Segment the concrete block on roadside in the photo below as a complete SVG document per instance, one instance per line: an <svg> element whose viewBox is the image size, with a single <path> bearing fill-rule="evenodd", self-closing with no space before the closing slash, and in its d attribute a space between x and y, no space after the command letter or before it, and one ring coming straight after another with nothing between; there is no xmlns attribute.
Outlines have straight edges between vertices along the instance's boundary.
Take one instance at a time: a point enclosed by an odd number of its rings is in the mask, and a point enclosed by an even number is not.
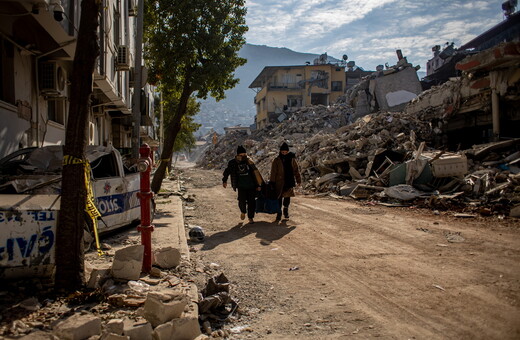
<svg viewBox="0 0 520 340"><path fill-rule="evenodd" d="M144 249L144 245L134 245L116 251L115 253L114 260L112 266L112 276L117 279L132 280L138 280L140 276L143 261Z"/></svg>
<svg viewBox="0 0 520 340"><path fill-rule="evenodd" d="M171 247L164 247L154 251L154 264L164 269L173 268L177 267L180 263L181 259L181 254L179 250L175 248Z"/></svg>
<svg viewBox="0 0 520 340"><path fill-rule="evenodd" d="M113 334L122 335L124 330L124 323L123 319L110 319L105 326L106 331Z"/></svg>
<svg viewBox="0 0 520 340"><path fill-rule="evenodd" d="M130 340L152 340L152 335L153 329L150 323L142 321L138 322L128 319L124 319L124 330L123 334L129 337Z"/></svg>
<svg viewBox="0 0 520 340"><path fill-rule="evenodd" d="M520 205L518 205L516 206L512 208L511 207L510 213L510 217L515 217L520 218Z"/></svg>
<svg viewBox="0 0 520 340"><path fill-rule="evenodd" d="M196 338L201 335L200 327L199 325L198 318L191 317L182 318L178 318L171 321L173 328L172 339L181 340L192 340Z"/></svg>
<svg viewBox="0 0 520 340"><path fill-rule="evenodd" d="M54 332L60 339L69 340L80 340L85 339L91 336L100 335L101 333L101 319L93 315L84 315L76 314L59 323L55 328Z"/></svg>
<svg viewBox="0 0 520 340"><path fill-rule="evenodd" d="M188 302L188 297L183 294L176 294L172 295L162 292L149 292L144 305L144 318L151 323L153 327L157 327L159 325L181 316Z"/></svg>

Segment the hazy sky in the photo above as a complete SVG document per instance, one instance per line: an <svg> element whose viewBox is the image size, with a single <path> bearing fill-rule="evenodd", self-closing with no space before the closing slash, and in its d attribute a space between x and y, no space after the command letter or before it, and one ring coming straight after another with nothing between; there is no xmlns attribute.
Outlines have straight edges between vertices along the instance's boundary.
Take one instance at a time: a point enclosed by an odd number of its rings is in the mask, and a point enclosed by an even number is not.
<svg viewBox="0 0 520 340"><path fill-rule="evenodd" d="M454 42L456 47L460 46L504 19L501 7L504 0L477 0L473 1L449 0L412 1L404 0L352 0L348 1L330 0L245 0L249 11L246 18L249 31L246 35L247 43L277 47L286 47L298 52L325 53L339 59L345 54L358 65L366 69L374 70L377 65L388 63L393 66L397 61L395 50L400 48L411 64L421 66L421 71L426 71L426 61L432 57L431 47L435 45L443 45L447 42Z"/></svg>

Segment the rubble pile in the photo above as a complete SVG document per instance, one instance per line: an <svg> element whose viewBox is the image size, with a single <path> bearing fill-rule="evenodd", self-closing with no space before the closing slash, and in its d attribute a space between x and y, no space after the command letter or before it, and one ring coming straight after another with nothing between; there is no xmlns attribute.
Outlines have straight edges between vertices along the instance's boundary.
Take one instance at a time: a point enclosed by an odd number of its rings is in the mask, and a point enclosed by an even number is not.
<svg viewBox="0 0 520 340"><path fill-rule="evenodd" d="M148 275L140 275L142 262L143 245L133 245L115 251L113 265L107 265L93 253L88 255L91 262L86 261L85 274L89 279L87 285L88 290L77 292L65 298L55 297L51 294L42 292L42 287L33 288L16 293L17 287L10 287L9 291L2 291L0 305L9 307L0 314L0 337L27 339L159 339L195 339L201 335L198 319L198 299L197 286L183 278L186 264L174 261L156 263ZM171 257L173 248L168 247L155 250L154 254L159 258L166 256ZM10 304L27 293L30 297L15 305ZM30 296L33 291L39 292L42 296ZM140 258L141 262L135 271L135 264Z"/></svg>
<svg viewBox="0 0 520 340"><path fill-rule="evenodd" d="M235 156L237 145L244 145L249 155L251 155L264 176L268 174L270 163L278 153L279 145L284 141L288 141L297 152L304 149L305 142L319 132L327 132L332 133L349 122L353 110L345 104L336 104L329 107L321 105L304 107L294 113L280 124L271 124L260 130L255 130L249 135L239 132L231 132L219 138L217 143L209 147L197 163L198 166L209 169L224 169L229 160Z"/></svg>
<svg viewBox="0 0 520 340"><path fill-rule="evenodd" d="M303 180L303 190L308 193L327 193L359 199L375 199L381 202L404 202L424 205L436 209L451 209L463 211L476 211L482 214L515 215L518 209L514 206L520 202L520 143L516 140L474 146L472 149L451 153L439 150L445 143L443 128L446 111L426 108L413 114L405 112L382 112L366 115L351 123L352 109L344 104L337 104L330 107L316 106L303 108L288 119L275 126L269 126L250 135L231 133L221 137L218 142L207 150L198 165L206 168L223 169L234 156L237 145L243 144L267 181L272 161L278 154L279 145L286 140L297 155Z"/></svg>

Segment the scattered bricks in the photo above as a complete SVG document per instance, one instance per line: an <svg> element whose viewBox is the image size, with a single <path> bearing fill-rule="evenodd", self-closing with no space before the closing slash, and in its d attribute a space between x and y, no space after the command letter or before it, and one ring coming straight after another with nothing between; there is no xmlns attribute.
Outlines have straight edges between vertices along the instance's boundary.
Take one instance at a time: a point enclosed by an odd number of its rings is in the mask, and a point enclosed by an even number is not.
<svg viewBox="0 0 520 340"><path fill-rule="evenodd" d="M55 329L55 333L60 339L71 340L80 340L85 339L91 336L100 335L101 333L101 319L92 315L84 315L76 314L61 322L57 325Z"/></svg>
<svg viewBox="0 0 520 340"><path fill-rule="evenodd" d="M114 260L112 266L112 276L117 279L132 280L138 280L140 276L143 261L144 247L143 245L134 245L119 250L115 252Z"/></svg>
<svg viewBox="0 0 520 340"><path fill-rule="evenodd" d="M129 337L130 340L152 340L152 334L153 330L151 324L147 322L143 321L138 322L128 319L124 319L124 330L123 334Z"/></svg>
<svg viewBox="0 0 520 340"><path fill-rule="evenodd" d="M151 323L153 327L157 327L157 326L180 316L183 312L187 304L188 300L187 296L183 294L170 295L159 292L150 292L147 296L144 306L144 318Z"/></svg>
<svg viewBox="0 0 520 340"><path fill-rule="evenodd" d="M108 322L105 326L105 328L107 332L119 335L122 335L124 330L124 321L121 319L112 319L108 321Z"/></svg>
<svg viewBox="0 0 520 340"><path fill-rule="evenodd" d="M154 264L162 268L166 269L173 268L177 267L180 263L181 258L181 254L179 250L175 248L171 247L164 247L166 248L157 249L154 253Z"/></svg>
<svg viewBox="0 0 520 340"><path fill-rule="evenodd" d="M92 268L90 276L90 278L87 284L87 288L92 289L96 289L101 287L105 281L106 279L110 277L111 271L109 267L105 268Z"/></svg>
<svg viewBox="0 0 520 340"><path fill-rule="evenodd" d="M199 323L197 317L190 317L188 318L181 318L175 319L171 321L172 327L173 325L172 339L181 340L192 340L196 338L201 335Z"/></svg>

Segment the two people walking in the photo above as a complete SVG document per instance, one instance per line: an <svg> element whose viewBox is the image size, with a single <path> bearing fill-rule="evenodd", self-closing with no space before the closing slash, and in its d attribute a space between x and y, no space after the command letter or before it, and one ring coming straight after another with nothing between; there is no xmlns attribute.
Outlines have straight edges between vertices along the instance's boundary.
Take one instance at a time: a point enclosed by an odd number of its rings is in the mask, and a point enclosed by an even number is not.
<svg viewBox="0 0 520 340"><path fill-rule="evenodd" d="M250 223L254 223L255 207L255 197L264 182L262 177L252 159L247 156L247 152L243 146L238 146L236 157L229 161L222 178L223 186L226 189L228 177L231 177L231 183L233 190L238 191L238 205L241 213L240 218L244 221L246 212ZM270 177L270 182L274 184L276 196L279 201L280 209L283 205L283 214L285 218L289 219L289 212L290 198L295 196L294 191L294 187L301 184L301 178L297 161L294 153L289 152L289 146L284 142L280 148L279 154L272 163ZM275 222L281 221L282 213L278 213Z"/></svg>

